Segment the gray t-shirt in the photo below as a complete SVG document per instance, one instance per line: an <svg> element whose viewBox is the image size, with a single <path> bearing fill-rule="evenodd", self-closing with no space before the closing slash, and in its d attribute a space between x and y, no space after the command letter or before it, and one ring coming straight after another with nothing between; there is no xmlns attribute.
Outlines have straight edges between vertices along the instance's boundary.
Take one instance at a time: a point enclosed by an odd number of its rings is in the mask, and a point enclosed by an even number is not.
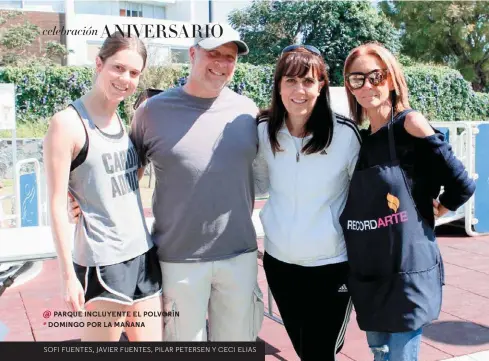
<svg viewBox="0 0 489 361"><path fill-rule="evenodd" d="M254 204L253 161L257 153L258 142L256 122L257 107L250 99L225 88L217 98L208 99L191 96L180 87L168 90L151 98L142 105L140 116L135 118L132 125L131 138L145 166L150 160L155 168L156 185L153 197L153 211L155 219L152 231L153 242L158 246L159 260L167 262L211 261L233 257L257 249L256 235L251 217Z"/></svg>

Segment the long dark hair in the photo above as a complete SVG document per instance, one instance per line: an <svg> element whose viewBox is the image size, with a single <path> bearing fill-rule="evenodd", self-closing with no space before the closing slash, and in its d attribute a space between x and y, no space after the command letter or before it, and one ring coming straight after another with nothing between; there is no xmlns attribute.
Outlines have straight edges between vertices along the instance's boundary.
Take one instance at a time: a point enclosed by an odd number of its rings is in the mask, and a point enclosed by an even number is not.
<svg viewBox="0 0 489 361"><path fill-rule="evenodd" d="M294 77L305 77L312 68L314 77L324 83L312 112L305 125L305 130L306 134L312 134L310 141L303 147L302 151L306 154L310 154L319 152L330 145L334 128L333 114L330 107L329 81L325 62L321 56L314 54L303 48L298 48L296 50L283 54L277 63L274 75L274 80L271 104L270 108L261 112L259 116L259 120L267 118L269 139L273 153L282 150L278 141L277 136L285 121L286 110L281 98L280 91L280 83L283 76Z"/></svg>

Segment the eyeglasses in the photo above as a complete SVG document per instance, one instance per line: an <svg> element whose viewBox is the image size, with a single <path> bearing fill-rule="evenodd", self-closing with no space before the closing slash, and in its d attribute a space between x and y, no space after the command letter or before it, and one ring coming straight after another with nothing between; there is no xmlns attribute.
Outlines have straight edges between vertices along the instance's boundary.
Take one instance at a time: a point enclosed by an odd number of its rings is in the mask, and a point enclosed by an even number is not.
<svg viewBox="0 0 489 361"><path fill-rule="evenodd" d="M315 47L310 45L289 45L282 50L281 55L285 54L286 53L291 52L298 49L303 48L314 54L321 56L321 52Z"/></svg>
<svg viewBox="0 0 489 361"><path fill-rule="evenodd" d="M388 72L387 69L376 69L372 71L367 73L356 72L347 74L346 79L351 88L355 90L359 89L363 87L367 78L371 85L376 86L382 85L386 81Z"/></svg>

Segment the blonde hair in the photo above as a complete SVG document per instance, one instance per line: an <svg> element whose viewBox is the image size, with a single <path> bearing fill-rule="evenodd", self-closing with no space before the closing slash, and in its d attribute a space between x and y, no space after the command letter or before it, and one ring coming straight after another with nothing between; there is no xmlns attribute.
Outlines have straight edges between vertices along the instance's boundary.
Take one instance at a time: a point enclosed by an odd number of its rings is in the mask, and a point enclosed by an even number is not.
<svg viewBox="0 0 489 361"><path fill-rule="evenodd" d="M404 74L399 63L395 57L390 51L380 44L375 42L371 42L369 43L363 44L353 49L349 54L344 65L344 80L351 116L356 123L360 125L365 121L366 113L363 107L359 104L349 88L347 82L347 76L352 63L358 58L363 55L374 55L384 63L388 70L388 77L391 78L394 88L393 92L395 95L394 114L410 108L408 97L408 89Z"/></svg>

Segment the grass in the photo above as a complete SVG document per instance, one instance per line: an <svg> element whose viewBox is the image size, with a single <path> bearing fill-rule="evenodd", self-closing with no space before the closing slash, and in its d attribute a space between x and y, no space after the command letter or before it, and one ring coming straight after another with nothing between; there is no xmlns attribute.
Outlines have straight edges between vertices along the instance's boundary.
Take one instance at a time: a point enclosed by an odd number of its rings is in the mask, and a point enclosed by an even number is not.
<svg viewBox="0 0 489 361"><path fill-rule="evenodd" d="M47 132L48 126L48 122L32 122L28 123L17 123L16 134L17 138L43 138ZM12 138L12 130L0 130L0 138Z"/></svg>
<svg viewBox="0 0 489 361"><path fill-rule="evenodd" d="M4 179L2 182L3 186L6 187L12 187L13 185L13 180L9 179ZM1 193L1 189L0 191Z"/></svg>
<svg viewBox="0 0 489 361"><path fill-rule="evenodd" d="M13 193L13 181L9 179L4 179L6 180L2 180L3 188L0 188L0 199L2 196L14 194ZM0 200L0 207L1 209L0 214L11 215L12 213L12 199L9 198ZM0 219L0 228L9 226L8 225L8 221L6 221L2 222Z"/></svg>

